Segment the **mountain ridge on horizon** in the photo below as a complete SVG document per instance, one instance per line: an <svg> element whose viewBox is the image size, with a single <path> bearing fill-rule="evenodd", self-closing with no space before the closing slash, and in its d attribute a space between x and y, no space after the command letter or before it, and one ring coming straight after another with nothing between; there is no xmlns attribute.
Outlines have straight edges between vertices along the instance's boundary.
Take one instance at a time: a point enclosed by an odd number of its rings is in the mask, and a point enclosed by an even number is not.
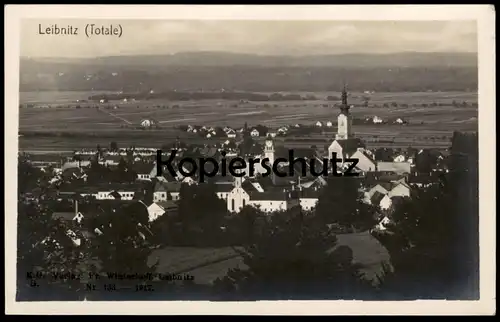
<svg viewBox="0 0 500 322"><path fill-rule="evenodd" d="M153 65L166 66L231 66L296 67L314 67L318 66L333 67L379 67L392 66L397 67L454 66L458 67L477 66L477 53L467 52L416 52L412 51L389 53L346 53L324 54L290 55L277 55L227 52L221 51L189 51L169 54L133 54L95 57L20 57L21 63L47 64L69 64L80 65L84 64L95 65L108 65L117 66L121 65L136 66L149 66Z"/></svg>

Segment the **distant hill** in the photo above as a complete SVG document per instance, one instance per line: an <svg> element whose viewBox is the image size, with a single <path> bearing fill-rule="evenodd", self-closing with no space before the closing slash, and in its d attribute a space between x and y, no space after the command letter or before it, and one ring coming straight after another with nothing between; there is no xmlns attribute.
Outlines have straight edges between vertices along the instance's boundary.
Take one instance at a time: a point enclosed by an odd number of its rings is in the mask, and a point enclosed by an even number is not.
<svg viewBox="0 0 500 322"><path fill-rule="evenodd" d="M351 90L398 91L420 91L433 90L450 91L477 90L477 55L466 53L404 53L377 55L369 54L354 54L311 56L266 56L213 52L198 52L169 55L104 57L83 59L59 58L28 59L22 58L20 64L20 91L86 91L93 90L133 92L154 90L159 91L179 90L186 91L213 90L273 91L334 91L340 89L344 79L348 82Z"/></svg>
<svg viewBox="0 0 500 322"><path fill-rule="evenodd" d="M106 57L79 59L60 58L22 59L22 64L26 67L39 64L62 64L96 66L127 66L131 67L150 66L160 67L169 66L246 66L269 67L330 67L359 68L364 67L368 68L387 67L433 67L437 66L462 67L470 67L477 66L477 54L471 53L423 53L409 52L389 54L348 54L326 55L294 56L266 56L251 54L243 54L219 52L186 52L169 55L111 56Z"/></svg>

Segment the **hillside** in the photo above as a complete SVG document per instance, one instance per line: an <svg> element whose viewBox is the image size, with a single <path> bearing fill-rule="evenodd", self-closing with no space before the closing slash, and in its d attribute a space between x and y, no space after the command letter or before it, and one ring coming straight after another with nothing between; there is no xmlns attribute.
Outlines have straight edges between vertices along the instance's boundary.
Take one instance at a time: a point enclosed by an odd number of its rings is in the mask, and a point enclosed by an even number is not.
<svg viewBox="0 0 500 322"><path fill-rule="evenodd" d="M399 91L424 91L429 90L456 91L475 90L477 86L477 55L465 53L444 54L440 53L404 53L380 55L353 54L349 55L305 56L298 57L286 56L265 56L211 52L171 54L170 55L105 57L84 59L55 58L33 59L21 59L20 70L21 75L20 91L80 91L101 90L107 91L186 90L190 91L226 89L252 91L325 91L338 90L345 79L352 90Z"/></svg>

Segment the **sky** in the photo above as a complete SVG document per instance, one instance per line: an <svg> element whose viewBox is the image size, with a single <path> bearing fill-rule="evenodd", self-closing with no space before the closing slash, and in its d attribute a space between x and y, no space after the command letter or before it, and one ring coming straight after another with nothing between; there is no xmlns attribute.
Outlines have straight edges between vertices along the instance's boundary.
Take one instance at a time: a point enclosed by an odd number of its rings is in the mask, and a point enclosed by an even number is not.
<svg viewBox="0 0 500 322"><path fill-rule="evenodd" d="M313 55L351 53L389 53L413 51L418 52L468 52L477 53L477 27L475 21L302 21L223 21L192 20L190 21L154 20L42 20L23 20L21 28L21 57L64 57L71 58L128 55L159 55L183 52L208 51L218 51L267 55ZM108 26L121 24L123 37L104 36L87 38L84 33L85 25L91 23ZM39 35L39 27L43 29L55 24L61 27L71 25L78 28L78 35Z"/></svg>

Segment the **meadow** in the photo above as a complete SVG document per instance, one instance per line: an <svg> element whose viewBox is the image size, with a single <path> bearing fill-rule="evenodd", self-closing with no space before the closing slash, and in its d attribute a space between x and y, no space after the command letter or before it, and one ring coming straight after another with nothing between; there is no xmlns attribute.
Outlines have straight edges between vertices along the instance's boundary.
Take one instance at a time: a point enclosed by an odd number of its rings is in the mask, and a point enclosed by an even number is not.
<svg viewBox="0 0 500 322"><path fill-rule="evenodd" d="M75 102L96 93L68 92L20 93L20 104L48 105L52 108L19 108L19 119L20 143L20 149L52 149L59 150L94 147L98 144L105 146L111 141L127 145L158 147L178 137L193 143L206 143L210 141L175 129L180 125L195 125L240 127L247 123L249 127L260 124L275 129L281 126L298 124L313 125L318 121L335 123L339 110L334 104L339 102L326 100L328 96L341 96L336 92L304 93L316 96L319 100L250 102L222 100L173 101L159 100L131 101L112 101L107 103L87 102ZM350 93L349 102L355 106L350 110L355 118L368 118L377 116L385 120L406 119L410 125L384 124L354 124L354 132L369 145L378 146L390 145L405 147L409 145L426 147L431 146L441 147L448 144L453 131L477 131L478 123L477 94L469 92L427 92L423 93ZM335 128L325 128L323 132L300 138L287 137L286 141L290 144L323 146L334 138ZM140 130L140 122L145 119L154 119L159 127L153 130ZM368 107L363 106L364 97L369 97ZM465 102L467 106L457 106ZM28 135L35 133L36 137Z"/></svg>
<svg viewBox="0 0 500 322"><path fill-rule="evenodd" d="M188 273L195 277L195 282L201 284L210 284L218 278L224 277L229 269L248 269L239 253L245 249L239 247L203 248L167 246L156 250L152 253L148 259L148 265L152 265L158 262L157 272L162 273L179 274ZM382 273L382 266L385 264L390 264L390 256L386 249L381 245L379 241L372 236L367 232L343 234L338 235L338 244L331 251L340 246L347 246L353 251L353 263L361 265L361 272L365 278L376 283L377 281L376 276Z"/></svg>

